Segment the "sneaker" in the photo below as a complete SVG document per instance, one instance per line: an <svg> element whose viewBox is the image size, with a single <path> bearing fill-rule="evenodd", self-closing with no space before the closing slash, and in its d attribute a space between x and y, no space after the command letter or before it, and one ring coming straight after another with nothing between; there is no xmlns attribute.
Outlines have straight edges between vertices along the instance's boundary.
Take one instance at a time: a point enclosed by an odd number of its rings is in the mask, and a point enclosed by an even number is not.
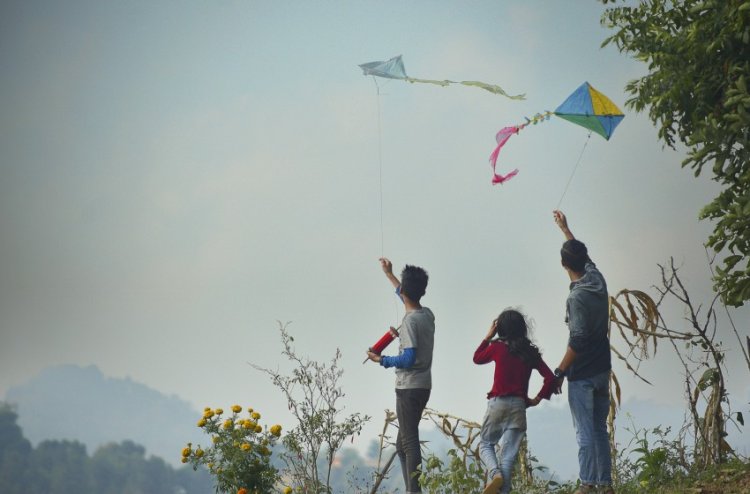
<svg viewBox="0 0 750 494"><path fill-rule="evenodd" d="M498 494L503 485L504 481L502 475L496 475L486 486L482 494Z"/></svg>

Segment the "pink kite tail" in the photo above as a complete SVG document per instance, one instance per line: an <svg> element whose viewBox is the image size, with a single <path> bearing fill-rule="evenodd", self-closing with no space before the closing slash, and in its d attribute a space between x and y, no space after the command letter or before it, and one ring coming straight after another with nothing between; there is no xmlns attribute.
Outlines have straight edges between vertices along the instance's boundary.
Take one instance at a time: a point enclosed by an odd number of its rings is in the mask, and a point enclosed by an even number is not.
<svg viewBox="0 0 750 494"><path fill-rule="evenodd" d="M502 128L496 135L497 146L496 147L490 156L489 160L491 164L493 172L492 184L502 183L516 175L518 172L517 168L504 176L496 173L496 166L497 160L501 149L513 134L517 134L522 127L514 126Z"/></svg>
<svg viewBox="0 0 750 494"><path fill-rule="evenodd" d="M514 170L505 175L499 175L495 173L492 180L492 184L495 185L499 183L501 184L515 176L518 172L519 171L518 169L514 169Z"/></svg>

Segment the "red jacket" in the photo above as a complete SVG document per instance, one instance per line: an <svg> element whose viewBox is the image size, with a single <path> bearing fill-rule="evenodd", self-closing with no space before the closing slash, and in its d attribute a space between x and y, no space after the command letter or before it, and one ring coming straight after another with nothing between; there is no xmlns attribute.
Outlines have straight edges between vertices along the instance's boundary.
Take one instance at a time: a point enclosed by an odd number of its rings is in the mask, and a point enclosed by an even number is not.
<svg viewBox="0 0 750 494"><path fill-rule="evenodd" d="M505 396L518 396L528 399L528 389L532 368L518 357L510 353L508 346L504 342L496 340L491 342L483 339L474 355L473 360L475 364L484 364L495 361L494 379L492 388L486 398ZM541 374L544 380L543 386L537 395L544 399L549 399L552 394L555 380L553 373L541 358L534 368Z"/></svg>

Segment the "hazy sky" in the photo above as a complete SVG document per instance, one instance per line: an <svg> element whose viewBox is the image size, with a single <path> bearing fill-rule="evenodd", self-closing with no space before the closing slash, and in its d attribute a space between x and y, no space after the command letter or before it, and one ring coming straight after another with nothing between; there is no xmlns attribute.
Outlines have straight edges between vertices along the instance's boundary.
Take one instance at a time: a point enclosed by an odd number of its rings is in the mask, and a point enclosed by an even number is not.
<svg viewBox="0 0 750 494"><path fill-rule="evenodd" d="M382 147L383 249L399 270L405 262L425 266L431 277L424 303L437 314L431 408L478 420L483 412L493 370L472 365L472 353L495 316L506 306L519 306L535 320L535 338L552 368L563 355L567 334L563 319L568 282L557 254L563 238L551 217L586 140L588 131L557 118L526 130L507 144L498 166L521 173L503 186L491 186L488 159L498 129L556 106L586 80L624 109L627 115L609 142L593 134L562 205L574 233L586 243L614 293L623 288L649 289L660 280L657 265L674 256L695 301L709 301L711 284L703 243L712 227L696 217L719 188L679 166L685 153L664 149L647 117L625 110L625 84L645 72L644 66L600 44L608 32L598 24L603 6L595 2L253 1L3 2L0 8L0 395L55 363L96 364L108 376L129 377L202 406L253 405L272 419L291 425L284 399L249 362L280 369L278 320L288 322L300 353L325 361L342 349L347 410L374 416L363 437L376 437L385 408L395 408L393 372L362 363L365 349L402 315L377 260L381 252L379 143ZM517 102L474 88L432 86L395 81L380 86L381 137L379 141L376 85L356 65L401 54L412 77L486 81L528 98ZM659 404L682 404L682 378L667 345L661 345L656 361L642 366L654 387L631 380L618 362L624 398L650 399ZM748 409L747 368L730 352L734 409ZM747 334L749 310L732 313L740 330ZM684 314L676 306L668 316L678 328ZM728 331L723 340L736 347L736 339ZM567 406L559 396L550 406Z"/></svg>

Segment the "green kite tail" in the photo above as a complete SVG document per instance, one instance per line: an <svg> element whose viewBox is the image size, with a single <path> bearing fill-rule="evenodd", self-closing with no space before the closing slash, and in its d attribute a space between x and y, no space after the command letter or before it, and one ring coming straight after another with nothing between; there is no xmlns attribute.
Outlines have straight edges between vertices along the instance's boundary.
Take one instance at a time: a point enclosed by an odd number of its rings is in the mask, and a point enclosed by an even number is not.
<svg viewBox="0 0 750 494"><path fill-rule="evenodd" d="M376 61L358 65L363 71L363 75L369 75L391 79L395 79L402 80L413 83L424 83L437 85L445 87L451 84L458 84L476 87L483 89L491 93L504 96L514 100L525 100L525 94L514 95L510 95L499 86L478 81L464 81L436 80L413 78L407 76L401 54L386 61Z"/></svg>

